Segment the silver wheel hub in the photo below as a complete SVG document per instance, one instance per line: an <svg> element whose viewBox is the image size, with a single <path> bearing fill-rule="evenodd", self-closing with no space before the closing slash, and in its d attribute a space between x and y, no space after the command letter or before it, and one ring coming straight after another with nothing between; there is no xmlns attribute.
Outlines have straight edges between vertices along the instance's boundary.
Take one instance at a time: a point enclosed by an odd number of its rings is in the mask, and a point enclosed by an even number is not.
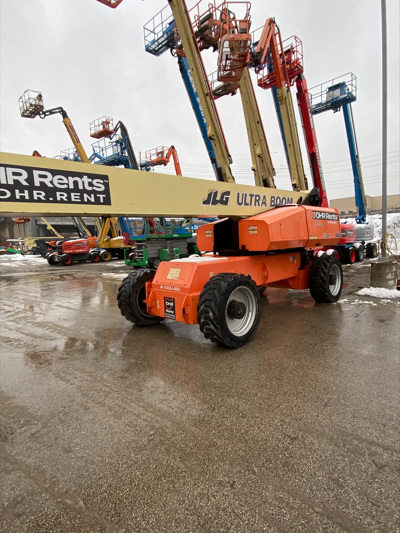
<svg viewBox="0 0 400 533"><path fill-rule="evenodd" d="M252 291L247 287L237 287L231 294L226 305L225 315L227 327L231 333L237 336L244 336L251 328L257 315L257 303L256 298Z"/></svg>

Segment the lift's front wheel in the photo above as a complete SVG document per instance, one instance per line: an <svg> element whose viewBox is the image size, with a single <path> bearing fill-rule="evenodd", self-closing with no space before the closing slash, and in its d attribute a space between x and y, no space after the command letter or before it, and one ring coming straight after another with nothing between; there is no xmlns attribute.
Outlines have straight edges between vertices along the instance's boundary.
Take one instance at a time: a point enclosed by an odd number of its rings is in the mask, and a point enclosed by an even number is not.
<svg viewBox="0 0 400 533"><path fill-rule="evenodd" d="M155 325L161 322L163 318L148 314L145 300L146 298L146 283L152 281L156 273L154 270L142 269L132 271L123 281L118 290L118 306L123 316L128 320L139 326L150 326Z"/></svg>
<svg viewBox="0 0 400 533"><path fill-rule="evenodd" d="M221 273L213 277L205 285L201 293L197 310L199 326L205 337L222 346L233 348L241 347L249 341L257 329L260 319L260 296L257 286L249 276L231 273Z"/></svg>
<svg viewBox="0 0 400 533"><path fill-rule="evenodd" d="M150 267L155 270L157 270L160 264L161 264L161 260L157 257L149 260Z"/></svg>
<svg viewBox="0 0 400 533"><path fill-rule="evenodd" d="M89 258L92 263L98 263L100 260L100 253L96 251L93 251L89 253Z"/></svg>
<svg viewBox="0 0 400 533"><path fill-rule="evenodd" d="M100 253L100 260L103 262L107 262L111 260L112 256L110 252L111 251L106 250L102 250Z"/></svg>
<svg viewBox="0 0 400 533"><path fill-rule="evenodd" d="M331 255L325 254L315 259L310 268L309 275L309 286L310 294L317 303L332 303L338 301L341 294L343 283L343 272L341 264L338 259Z"/></svg>
<svg viewBox="0 0 400 533"><path fill-rule="evenodd" d="M355 248L352 246L347 248L346 248L344 253L345 263L348 264L354 264L356 261L356 257L357 257Z"/></svg>

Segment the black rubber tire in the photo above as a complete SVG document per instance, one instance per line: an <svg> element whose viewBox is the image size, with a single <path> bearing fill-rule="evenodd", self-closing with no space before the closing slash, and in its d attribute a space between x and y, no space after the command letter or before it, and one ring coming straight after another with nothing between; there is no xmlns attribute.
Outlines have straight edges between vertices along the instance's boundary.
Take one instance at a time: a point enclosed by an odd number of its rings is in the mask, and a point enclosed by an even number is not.
<svg viewBox="0 0 400 533"><path fill-rule="evenodd" d="M344 252L345 264L354 264L356 260L356 251L354 247L352 246L347 248L346 248Z"/></svg>
<svg viewBox="0 0 400 533"><path fill-rule="evenodd" d="M97 252L92 252L89 254L89 258L92 263L98 263L100 260L100 254Z"/></svg>
<svg viewBox="0 0 400 533"><path fill-rule="evenodd" d="M61 260L60 264L64 266L70 266L73 264L73 260L71 256L69 254L65 254L61 256Z"/></svg>
<svg viewBox="0 0 400 533"><path fill-rule="evenodd" d="M145 297L145 284L153 280L156 271L147 269L139 269L131 272L122 282L118 290L117 301L118 299L118 306L122 315L128 320L139 326L145 327L155 325L164 320L162 317L153 316L148 314L144 301Z"/></svg>
<svg viewBox="0 0 400 533"><path fill-rule="evenodd" d="M378 255L378 248L377 244L373 242L374 243L368 243L366 246L366 256L369 258L376 258Z"/></svg>
<svg viewBox="0 0 400 533"><path fill-rule="evenodd" d="M109 262L111 260L112 256L109 250L103 250L100 254L100 258L102 262Z"/></svg>
<svg viewBox="0 0 400 533"><path fill-rule="evenodd" d="M189 256L196 253L195 246L193 243L187 243L187 255Z"/></svg>
<svg viewBox="0 0 400 533"><path fill-rule="evenodd" d="M365 254L365 250L363 245L361 243L359 246L355 247L356 253L356 260L357 262L361 262L364 260Z"/></svg>
<svg viewBox="0 0 400 533"><path fill-rule="evenodd" d="M50 266L54 266L58 263L54 258L55 253L49 253L46 258L48 263Z"/></svg>
<svg viewBox="0 0 400 533"><path fill-rule="evenodd" d="M326 254L315 259L312 264L309 271L309 286L310 294L317 303L335 303L340 297L343 285L343 273L342 266L339 260L332 256Z"/></svg>
<svg viewBox="0 0 400 533"><path fill-rule="evenodd" d="M261 314L260 297L259 290L250 276L232 273L222 273L214 276L205 284L201 293L197 309L200 329L206 338L219 345L231 348L238 348L246 344L254 334L259 324ZM228 308L233 304L242 306L243 317L232 317L232 311Z"/></svg>
<svg viewBox="0 0 400 533"><path fill-rule="evenodd" d="M161 262L161 260L157 257L149 260L149 264L152 269L157 270Z"/></svg>

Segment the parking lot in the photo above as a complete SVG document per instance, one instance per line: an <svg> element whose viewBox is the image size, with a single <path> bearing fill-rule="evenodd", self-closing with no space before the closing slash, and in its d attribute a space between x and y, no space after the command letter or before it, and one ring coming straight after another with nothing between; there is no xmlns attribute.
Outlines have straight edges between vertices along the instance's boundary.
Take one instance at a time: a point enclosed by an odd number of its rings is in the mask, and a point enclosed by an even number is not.
<svg viewBox="0 0 400 533"><path fill-rule="evenodd" d="M369 263L345 267L345 288L338 304L316 305L307 291L267 290L262 298L262 321L253 341L238 350L223 349L206 340L197 327L167 321L150 328L138 328L124 319L117 308L116 293L122 277L130 271L121 261L51 268L43 259L0 257L1 322L1 402L0 425L1 497L0 532L138 532L143 533L252 532L398 532L400 527L399 496L399 414L400 410L399 341L400 300L359 296L357 291L369 283Z"/></svg>

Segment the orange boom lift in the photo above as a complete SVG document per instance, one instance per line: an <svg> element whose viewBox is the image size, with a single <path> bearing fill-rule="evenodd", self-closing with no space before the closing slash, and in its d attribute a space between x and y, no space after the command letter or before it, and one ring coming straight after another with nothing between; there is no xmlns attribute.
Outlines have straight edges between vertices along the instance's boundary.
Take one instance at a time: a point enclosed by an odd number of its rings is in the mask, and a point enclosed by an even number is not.
<svg viewBox="0 0 400 533"><path fill-rule="evenodd" d="M260 294L268 287L279 287L295 289L308 289L316 302L334 303L340 298L343 282L342 265L329 248L340 240L340 222L337 210L321 206L321 199L314 189L299 205L287 205L239 220L228 218L200 227L197 236L199 255L161 263L157 270L144 269L134 271L124 279L118 290L118 304L122 315L138 326L152 326L169 319L189 324L198 324L205 337L218 344L230 348L237 348L246 344L256 332L261 316ZM220 81L239 82L249 61L249 12L245 18L247 22L234 31L230 31L235 19L223 3L221 10L224 18L217 25L212 16L208 16L206 23L215 41L210 44L216 47L219 40L218 77ZM279 56L277 40L281 38L273 20L268 19L257 51L263 64L269 46L271 50L280 105L289 131L293 130L293 116L286 67ZM198 55L199 48L184 0L168 0L186 56L193 62ZM296 136L289 141L293 146L291 152L295 157L291 161L292 185L295 192L307 189ZM210 192L210 203L229 205L230 191L221 191L220 198ZM200 76L193 83L201 85L204 81ZM232 181L229 172L224 181ZM225 32L221 40L221 28ZM160 162L164 153L160 151Z"/></svg>

